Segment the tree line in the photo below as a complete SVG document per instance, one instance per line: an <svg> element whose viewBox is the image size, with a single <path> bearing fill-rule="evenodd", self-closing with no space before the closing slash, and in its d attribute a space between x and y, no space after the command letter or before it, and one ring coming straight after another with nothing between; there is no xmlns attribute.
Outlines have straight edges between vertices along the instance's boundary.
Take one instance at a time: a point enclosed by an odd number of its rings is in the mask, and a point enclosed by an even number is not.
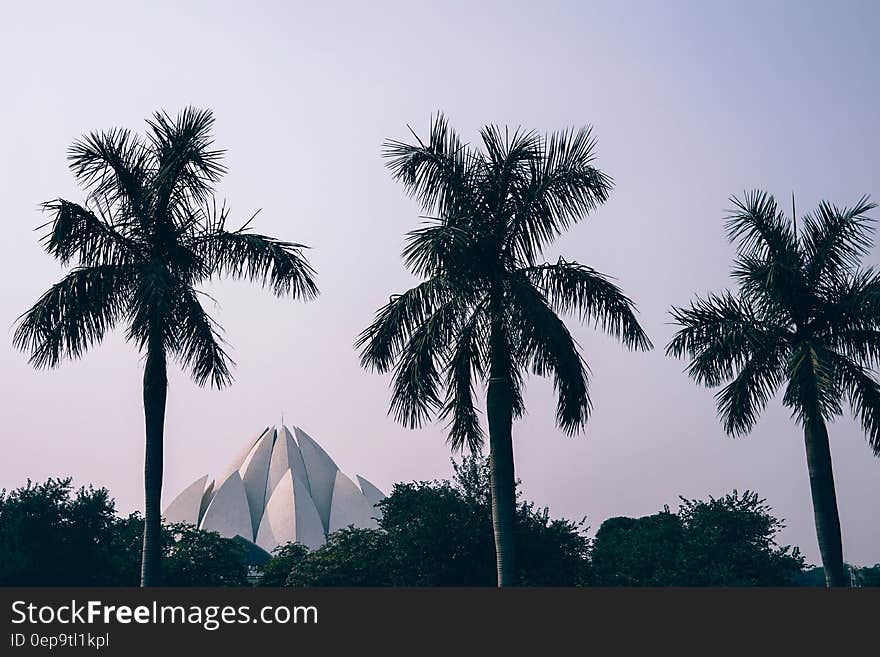
<svg viewBox="0 0 880 657"><path fill-rule="evenodd" d="M525 411L524 382L528 374L552 377L557 395L556 422L565 434L582 430L591 413L588 368L564 319L597 325L630 349L644 351L654 346L638 322L635 303L606 275L573 260L544 261L543 252L566 230L598 209L612 194L613 179L597 166L595 137L590 127L547 134L485 125L476 144L465 143L438 113L424 139L413 132L413 141L388 140L382 149L392 175L423 208L425 223L408 233L402 260L422 282L390 299L356 340L364 368L393 373L390 414L413 429L436 417L448 423L451 449L480 454L487 436L475 395L485 388L495 575L498 586L519 584L526 573L517 556L518 509L511 426ZM200 304L199 285L224 275L261 283L279 296L310 301L318 295L316 275L304 254L306 246L253 231L250 220L230 229L228 206L215 200L215 185L227 171L212 136L213 113L188 107L175 116L159 111L148 120L145 137L124 128L92 133L75 142L68 153L71 171L87 192L82 203L57 198L43 205L50 214L43 240L45 251L71 269L19 319L13 341L37 367L54 367L67 358L78 358L118 324L145 358L143 385L145 424L145 503L140 582L145 586L160 584L163 560L160 506L168 359L176 360L199 385L228 386L232 367L215 323ZM665 352L687 360L686 373L701 385L720 388L715 398L724 428L731 436L747 433L776 391L804 433L817 535L827 586L847 586L827 426L848 407L860 421L874 453L880 453L880 384L874 371L880 361L880 274L861 263L873 244L872 203L865 196L849 208L823 202L809 214L787 216L771 194L757 190L732 199L726 230L738 253L732 267L735 290L710 295L669 311L677 329Z"/></svg>
<svg viewBox="0 0 880 657"><path fill-rule="evenodd" d="M312 551L297 542L281 545L271 556L242 538L231 539L184 524L162 525L160 537L164 581L171 586L495 586L496 577L489 469L487 458L466 457L456 463L453 481L399 482L382 503L378 529L345 528L330 535L326 544ZM520 563L517 586L824 586L821 569L809 567L797 548L776 543L783 523L755 492L735 492L706 500L681 499L677 511L665 507L655 514L638 518L620 517L605 519L591 539L586 521L551 518L550 511L517 497L515 540ZM73 488L70 479L51 479L0 493L0 585L132 586L139 582L143 517L137 512L121 518L106 488ZM847 569L859 585L876 586L880 581L880 566Z"/></svg>

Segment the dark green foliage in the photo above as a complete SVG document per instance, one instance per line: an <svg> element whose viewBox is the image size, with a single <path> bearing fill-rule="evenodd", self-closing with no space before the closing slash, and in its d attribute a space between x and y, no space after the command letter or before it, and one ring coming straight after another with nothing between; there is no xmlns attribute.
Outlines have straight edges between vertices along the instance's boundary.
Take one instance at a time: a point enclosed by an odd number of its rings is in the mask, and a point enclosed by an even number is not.
<svg viewBox="0 0 880 657"><path fill-rule="evenodd" d="M488 459L469 456L454 464L455 476L453 483L447 482L397 484L382 505L384 516L379 524L389 537L391 552L396 558L398 581L405 585L434 586L490 586L496 584L494 541L491 514ZM537 586L569 586L583 584L588 570L588 541L581 523L549 518L548 509L537 509L531 502L519 502L516 511L516 545L520 561L518 572L519 584Z"/></svg>
<svg viewBox="0 0 880 657"><path fill-rule="evenodd" d="M639 518L613 518L604 522L597 533L592 552L595 581L600 585L673 586L784 586L796 584L805 563L797 548L776 545L774 538L783 525L756 494L748 491L740 495L735 491L727 496L701 501L683 499L677 514L667 509L658 514Z"/></svg>
<svg viewBox="0 0 880 657"><path fill-rule="evenodd" d="M348 527L338 531L329 536L326 544L309 553L306 558L294 566L286 581L286 586L386 586L397 583L392 572L388 568L389 553L387 536L379 530Z"/></svg>
<svg viewBox="0 0 880 657"><path fill-rule="evenodd" d="M492 532L490 507L483 500L471 498L448 482L420 482L395 485L391 493L381 505L384 515L380 525L386 533L393 557L395 578L403 584L413 586L489 586L495 583L494 539Z"/></svg>
<svg viewBox="0 0 880 657"><path fill-rule="evenodd" d="M771 510L756 493L746 491L740 496L735 491L719 499L711 498L707 501L683 500L678 513L686 532L684 560L687 565L688 585L717 586L768 586L792 584L796 575L803 569L804 561L797 548L776 545L774 538L784 526L783 522L772 515Z"/></svg>
<svg viewBox="0 0 880 657"><path fill-rule="evenodd" d="M120 518L115 526L113 542L112 559L108 567L116 574L117 584L121 586L137 586L140 580L143 542L144 520L140 513L135 512L124 518ZM166 527L163 526L160 537L161 551L164 556L170 538Z"/></svg>
<svg viewBox="0 0 880 657"><path fill-rule="evenodd" d="M0 586L137 586L140 577L142 550L143 518L137 513L121 519L115 513L115 504L106 489L82 488L74 491L69 479L50 479L41 484L29 483L10 492L0 491ZM200 531L191 525L163 525L161 538L165 584L171 586L245 586L248 567L245 549L240 542L220 537L217 533Z"/></svg>
<svg viewBox="0 0 880 657"><path fill-rule="evenodd" d="M222 537L218 533L199 530L194 525L174 524L166 527L170 539L166 545L163 562L163 583L168 586L242 586L248 584L247 575L246 548L241 542Z"/></svg>
<svg viewBox="0 0 880 657"><path fill-rule="evenodd" d="M597 531L592 550L592 565L596 584L604 586L658 586L678 583L680 565L679 548L682 542L683 524L678 516L666 510L655 515L638 518L619 517L606 520Z"/></svg>
<svg viewBox="0 0 880 657"><path fill-rule="evenodd" d="M249 566L261 571L260 586L494 586L496 581L486 459L467 458L455 465L455 481L398 483L383 504L384 516L379 529L345 529L331 535L326 545L312 551L297 543L279 547L266 563L262 551L249 552L243 542L187 525L164 525L161 536L165 583L170 586L248 586ZM683 499L678 511L637 518L611 518L602 523L591 546L582 523L550 518L548 511L523 502L517 506L517 547L521 557L519 584L528 586L619 585L668 586L744 586L809 585L810 570L802 574L803 560L796 549L778 546L773 540L782 524L755 493L732 494L702 502ZM70 480L49 480L0 494L0 585L135 586L139 579L143 520L138 513L119 519L106 489L71 489ZM854 569L855 581L862 586L876 586L880 567Z"/></svg>
<svg viewBox="0 0 880 657"><path fill-rule="evenodd" d="M286 583L298 586L349 585L384 586L493 586L497 581L492 527L487 460L466 456L460 464L455 463L456 481L399 483L382 503L383 515L378 530L348 529L332 534L326 545L305 555L291 546L293 560L284 548L268 567L273 573L291 560L295 563ZM517 509L517 542L521 554L520 583L524 585L567 586L585 583L588 572L588 542L580 524L551 519L546 509L536 510L531 503L521 503Z"/></svg>
<svg viewBox="0 0 880 657"><path fill-rule="evenodd" d="M258 584L262 586L284 586L291 572L298 567L308 554L308 548L301 544L295 543L287 543L275 549L270 560L263 566L261 575Z"/></svg>
<svg viewBox="0 0 880 657"><path fill-rule="evenodd" d="M113 548L116 523L115 506L106 489L82 488L74 491L70 479L51 479L37 485L29 480L25 486L11 491L0 491L0 586L26 585L81 586L113 585L115 573L104 566L116 557Z"/></svg>
<svg viewBox="0 0 880 657"><path fill-rule="evenodd" d="M163 586L243 586L248 584L248 550L240 541L221 537L218 533L200 530L192 525L179 523L162 525L162 554ZM125 579L122 583L129 586L137 586L141 553L141 539L143 531L143 518L138 514L131 514L117 529L116 542L125 558L121 560Z"/></svg>
<svg viewBox="0 0 880 657"><path fill-rule="evenodd" d="M550 519L548 507L536 509L532 501L520 504L517 515L517 548L520 561L519 572L520 584L526 586L571 586L588 584L591 579L589 552L590 542L584 534L587 529L583 521L575 522L564 519Z"/></svg>

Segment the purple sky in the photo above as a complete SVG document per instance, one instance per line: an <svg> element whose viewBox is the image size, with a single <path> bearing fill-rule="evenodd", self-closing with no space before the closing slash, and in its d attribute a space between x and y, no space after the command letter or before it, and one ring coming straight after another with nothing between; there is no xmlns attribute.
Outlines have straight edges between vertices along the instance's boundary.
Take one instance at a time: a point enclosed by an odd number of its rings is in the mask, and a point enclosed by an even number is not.
<svg viewBox="0 0 880 657"><path fill-rule="evenodd" d="M822 198L849 205L865 192L880 197L877 173L880 46L874 35L880 12L874 3L454 3L441 10L432 3L185 3L28 3L4 4L0 18L0 83L6 93L0 109L0 179L5 227L0 245L0 323L7 329L6 347L0 347L0 488L62 475L108 487L125 513L141 506L143 428L140 356L116 333L85 359L37 373L10 347L13 321L63 272L37 245L38 203L56 197L82 199L64 160L67 146L84 132L120 125L140 130L150 112L193 104L215 110L217 144L228 149L229 174L219 190L243 220L262 207L255 226L265 233L310 244L323 295L311 304L285 302L247 284L223 282L211 288L237 364L235 385L221 392L199 389L176 369L171 375L166 436L165 500L204 473L217 474L250 435L283 417L312 434L349 474L361 473L387 491L395 481L447 477L451 472L442 426L406 431L387 417L388 379L360 370L352 342L382 303L414 282L399 261L404 232L416 225L418 208L391 179L379 154L384 138L407 138L406 122L424 134L431 113L441 108L467 140L487 121L545 131L591 123L598 138L598 162L617 182L610 202L556 243L547 258L561 254L614 276L639 305L643 324L659 349L634 355L586 326L573 328L593 372L594 413L585 434L567 439L555 427L551 383L533 377L528 384L528 416L514 427L517 471L526 495L558 516L587 519L594 531L607 516L650 514L685 497L719 496L734 488L757 490L788 524L781 540L799 545L810 561L818 561L802 436L776 399L749 438L727 439L716 418L712 392L695 386L662 350L671 335L667 309L708 291L726 289L732 252L721 229L728 196L759 186L808 210ZM847 416L830 427L846 559L859 565L880 562L880 525L876 521L880 468L856 423Z"/></svg>

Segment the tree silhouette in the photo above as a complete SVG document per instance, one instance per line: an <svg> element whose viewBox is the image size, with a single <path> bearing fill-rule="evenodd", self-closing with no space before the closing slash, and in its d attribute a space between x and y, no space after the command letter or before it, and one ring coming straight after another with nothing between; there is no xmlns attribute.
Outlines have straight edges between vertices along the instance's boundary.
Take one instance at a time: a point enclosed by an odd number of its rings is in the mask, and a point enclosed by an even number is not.
<svg viewBox="0 0 880 657"><path fill-rule="evenodd" d="M632 302L608 278L586 266L561 259L554 263L539 262L544 248L562 232L606 200L612 186L610 178L593 165L595 141L589 129L559 132L547 137L489 126L481 130L482 149L464 145L441 114L433 121L428 142L386 141L384 153L393 174L420 203L428 215L424 226L410 232L404 254L405 263L423 282L388 302L358 339L363 365L383 373L395 369L390 413L406 426L417 427L434 414L449 421L449 441L453 449L481 450L484 437L473 396L477 380L486 381L491 473L492 508L499 586L516 582L514 549L515 481L511 434L512 422L523 413L522 385L525 372L553 376L558 399L557 423L569 435L583 427L589 415L588 372L577 344L559 314L570 314L598 324L630 348L646 349L652 346L636 319Z"/></svg>
<svg viewBox="0 0 880 657"><path fill-rule="evenodd" d="M792 410L792 417L803 427L817 535L828 586L846 586L848 582L843 563L840 527L826 424L841 414L844 399L861 422L874 453L880 455L880 386L872 370L880 361L880 274L860 263L872 245L873 222L866 214L877 206L864 197L851 208L840 208L825 202L802 220L802 230L786 218L771 195L757 190L733 201L735 207L727 221L728 236L739 248L732 275L738 286L737 295L729 292L696 300L687 308L672 308L672 316L679 327L666 353L691 359L686 372L699 383L713 387L728 382L715 396L725 430L733 436L747 434L770 399L784 385L783 405Z"/></svg>
<svg viewBox="0 0 880 657"><path fill-rule="evenodd" d="M43 205L53 216L42 244L47 252L72 270L19 318L13 344L30 354L35 367L55 367L65 358L78 358L118 323L127 325L126 337L145 355L143 392L146 436L145 463L145 516L141 584L146 587L160 583L160 506L168 358L175 358L199 385L224 386L231 382L230 365L218 326L202 307L197 286L220 274L260 282L278 294L311 300L318 293L312 268L302 254L304 246L251 232L247 224L236 230L227 230L228 211L225 204L218 209L213 189L224 173L223 151L214 149L211 131L214 121L211 111L186 108L174 118L160 111L147 121L149 129L145 139L123 128L93 133L75 142L69 151L70 169L88 192L82 205L59 198Z"/></svg>

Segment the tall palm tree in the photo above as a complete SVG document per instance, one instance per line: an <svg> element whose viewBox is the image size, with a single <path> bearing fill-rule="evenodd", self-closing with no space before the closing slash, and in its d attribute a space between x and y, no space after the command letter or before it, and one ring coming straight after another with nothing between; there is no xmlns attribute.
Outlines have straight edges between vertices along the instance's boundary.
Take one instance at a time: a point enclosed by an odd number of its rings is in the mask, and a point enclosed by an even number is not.
<svg viewBox="0 0 880 657"><path fill-rule="evenodd" d="M364 368L395 372L390 412L404 425L415 428L435 414L449 421L449 441L453 450L481 451L484 437L474 399L476 379L486 381L493 521L499 586L513 585L516 580L514 545L515 483L511 423L524 412L522 390L525 372L553 376L558 397L557 423L568 435L582 428L589 416L588 371L577 344L559 314L573 314L584 321L594 321L631 348L648 349L651 344L636 320L633 303L606 276L573 261L539 262L544 248L562 232L607 199L612 180L593 165L595 141L589 128L546 136L488 126L481 130L482 149L465 146L440 114L433 121L428 142L386 141L384 153L394 177L419 201L427 214L425 225L408 233L404 262L424 282L387 302L358 340Z"/></svg>
<svg viewBox="0 0 880 657"><path fill-rule="evenodd" d="M145 520L141 581L142 587L160 583L160 508L168 358L175 358L199 385L224 386L231 382L231 361L225 351L218 326L202 307L198 286L216 276L224 275L262 282L278 294L311 300L318 294L313 270L301 252L306 247L251 232L247 224L236 230L227 230L228 210L214 201L214 186L224 173L223 151L214 149L211 129L214 121L211 111L186 108L174 118L161 111L149 119L146 139L124 129L95 132L75 142L69 151L70 168L87 191L83 205L60 199L43 204L53 217L42 243L48 253L72 269L20 317L13 343L31 355L30 362L37 367L55 367L65 358L78 358L118 323L127 325L127 337L145 356L143 391L146 437L145 462Z"/></svg>
<svg viewBox="0 0 880 657"><path fill-rule="evenodd" d="M738 286L736 295L729 292L696 300L687 308L672 308L672 316L679 327L666 353L691 359L686 372L696 381L710 387L729 381L716 395L718 411L729 434L737 436L749 433L768 401L784 386L783 404L803 428L817 536L828 586L847 586L827 426L841 412L844 399L861 422L874 453L880 455L880 387L873 371L880 360L880 274L860 264L872 244L872 220L866 215L877 206L864 197L851 208L839 208L824 201L797 226L794 215L788 221L772 196L756 190L732 201L735 207L727 221L728 236L739 248L732 275Z"/></svg>

